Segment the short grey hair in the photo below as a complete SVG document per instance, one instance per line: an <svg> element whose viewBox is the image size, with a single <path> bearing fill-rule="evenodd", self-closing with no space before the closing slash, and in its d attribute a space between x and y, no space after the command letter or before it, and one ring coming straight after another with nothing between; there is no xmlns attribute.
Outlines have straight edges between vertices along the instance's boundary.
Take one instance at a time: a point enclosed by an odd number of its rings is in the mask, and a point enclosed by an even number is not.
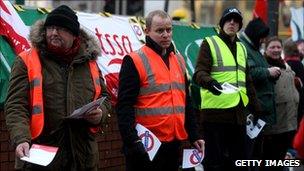
<svg viewBox="0 0 304 171"><path fill-rule="evenodd" d="M156 15L161 17L162 18L168 18L172 19L171 18L165 11L161 10L156 10L151 12L147 15L146 20L146 28L149 29L151 28L153 17L156 16Z"/></svg>

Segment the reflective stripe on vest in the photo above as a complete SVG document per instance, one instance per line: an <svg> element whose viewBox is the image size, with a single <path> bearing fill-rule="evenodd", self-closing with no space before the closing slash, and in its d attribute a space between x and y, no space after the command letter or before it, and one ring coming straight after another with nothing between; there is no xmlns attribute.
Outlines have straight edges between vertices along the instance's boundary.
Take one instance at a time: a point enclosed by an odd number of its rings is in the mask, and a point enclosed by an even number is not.
<svg viewBox="0 0 304 171"><path fill-rule="evenodd" d="M248 99L246 87L246 57L247 53L242 43L238 42L237 41L236 46L237 53L236 55L237 63L230 50L224 42L217 36L213 36L211 37L207 37L206 39L210 47L211 54L213 62L211 73L211 77L216 80L221 84L227 82L235 86L240 88L240 91L235 93L227 94L222 93L218 96L212 94L209 90L201 88L200 92L202 101L201 104L201 109L221 109L230 108L237 105L241 99L245 107L248 103Z"/></svg>
<svg viewBox="0 0 304 171"><path fill-rule="evenodd" d="M150 130L163 142L167 142L176 139L182 140L187 138L187 134L184 127L185 101L185 64L182 57L173 53L169 54L169 63L170 67L168 68L160 56L147 46L145 46L135 52L132 52L130 55L138 71L140 79L140 89L136 104L135 103L136 122L141 124Z"/></svg>
<svg viewBox="0 0 304 171"><path fill-rule="evenodd" d="M20 54L19 55L25 64L27 68L30 88L30 93L31 119L30 124L31 138L34 139L38 137L42 132L44 125L44 112L43 99L42 76L42 72L41 65L37 50L33 48L28 51L25 51ZM98 98L101 93L101 87L99 77L99 70L96 61L90 61L89 64L90 68L90 72L93 80L95 92L94 97L94 101Z"/></svg>

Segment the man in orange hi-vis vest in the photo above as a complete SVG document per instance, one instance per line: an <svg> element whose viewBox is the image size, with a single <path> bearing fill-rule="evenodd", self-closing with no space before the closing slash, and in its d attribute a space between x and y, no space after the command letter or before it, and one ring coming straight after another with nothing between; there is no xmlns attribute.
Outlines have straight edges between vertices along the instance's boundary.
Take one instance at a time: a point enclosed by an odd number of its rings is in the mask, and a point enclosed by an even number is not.
<svg viewBox="0 0 304 171"><path fill-rule="evenodd" d="M204 141L198 136L195 116L193 112L190 100L185 69L185 63L182 56L175 53L172 42L172 22L170 16L162 10L157 10L148 14L146 21L146 44L137 51L131 53L124 57L119 77L119 83L118 100L116 108L119 128L122 138L124 144L123 149L126 159L126 171L143 170L166 170L174 171L178 170L179 164L179 150L182 140L189 139L193 146L201 152L204 152ZM153 133L161 142L161 146L152 161L149 160L148 154L137 133L135 127L137 123L141 124Z"/></svg>
<svg viewBox="0 0 304 171"><path fill-rule="evenodd" d="M108 115L111 107L108 94L100 71L95 60L100 53L98 42L81 28L76 13L67 6L63 5L51 11L45 20L40 20L36 22L31 29L30 33L31 49L18 55L12 69L7 99L5 106L6 122L11 138L11 140L16 149L16 168L24 170L97 170L98 162L98 146L95 140L95 135ZM26 162L25 164L18 159L29 154L29 148L33 143L58 147L58 151L53 161L46 167ZM81 119L72 119L67 117L75 110L101 97L106 97L105 101L90 112L87 112Z"/></svg>

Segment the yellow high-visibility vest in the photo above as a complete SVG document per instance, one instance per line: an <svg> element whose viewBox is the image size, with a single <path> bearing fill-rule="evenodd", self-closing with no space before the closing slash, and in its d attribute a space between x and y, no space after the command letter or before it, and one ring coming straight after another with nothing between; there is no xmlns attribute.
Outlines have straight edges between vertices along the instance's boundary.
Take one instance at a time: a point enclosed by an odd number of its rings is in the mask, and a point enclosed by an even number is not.
<svg viewBox="0 0 304 171"><path fill-rule="evenodd" d="M229 83L239 88L241 90L235 93L227 94L221 93L219 96L212 94L209 90L201 88L200 92L201 98L201 109L224 109L234 107L239 104L241 98L244 106L247 106L249 100L248 99L246 87L246 64L247 54L246 50L244 46L241 42L236 42L236 51L237 49L236 57L236 61L233 56L230 50L224 42L217 36L213 36L211 37L207 37L206 39L210 47L213 63L211 73L211 77L216 80L221 84L225 82Z"/></svg>

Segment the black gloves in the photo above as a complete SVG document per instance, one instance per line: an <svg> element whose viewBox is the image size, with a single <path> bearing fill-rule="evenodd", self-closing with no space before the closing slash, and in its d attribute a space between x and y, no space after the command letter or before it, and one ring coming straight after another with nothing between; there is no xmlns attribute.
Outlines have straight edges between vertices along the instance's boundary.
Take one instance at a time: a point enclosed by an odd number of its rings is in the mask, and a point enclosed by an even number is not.
<svg viewBox="0 0 304 171"><path fill-rule="evenodd" d="M223 90L222 89L222 88L220 84L215 80L214 80L210 82L209 87L209 91L210 91L215 95L220 95L221 93L219 90ZM220 89L218 90L216 89Z"/></svg>
<svg viewBox="0 0 304 171"><path fill-rule="evenodd" d="M148 154L145 149L143 143L140 141L136 141L138 142L134 142L134 144L128 146L124 146L124 152L126 156L131 156L138 157L147 158L145 159L149 160L149 158Z"/></svg>

